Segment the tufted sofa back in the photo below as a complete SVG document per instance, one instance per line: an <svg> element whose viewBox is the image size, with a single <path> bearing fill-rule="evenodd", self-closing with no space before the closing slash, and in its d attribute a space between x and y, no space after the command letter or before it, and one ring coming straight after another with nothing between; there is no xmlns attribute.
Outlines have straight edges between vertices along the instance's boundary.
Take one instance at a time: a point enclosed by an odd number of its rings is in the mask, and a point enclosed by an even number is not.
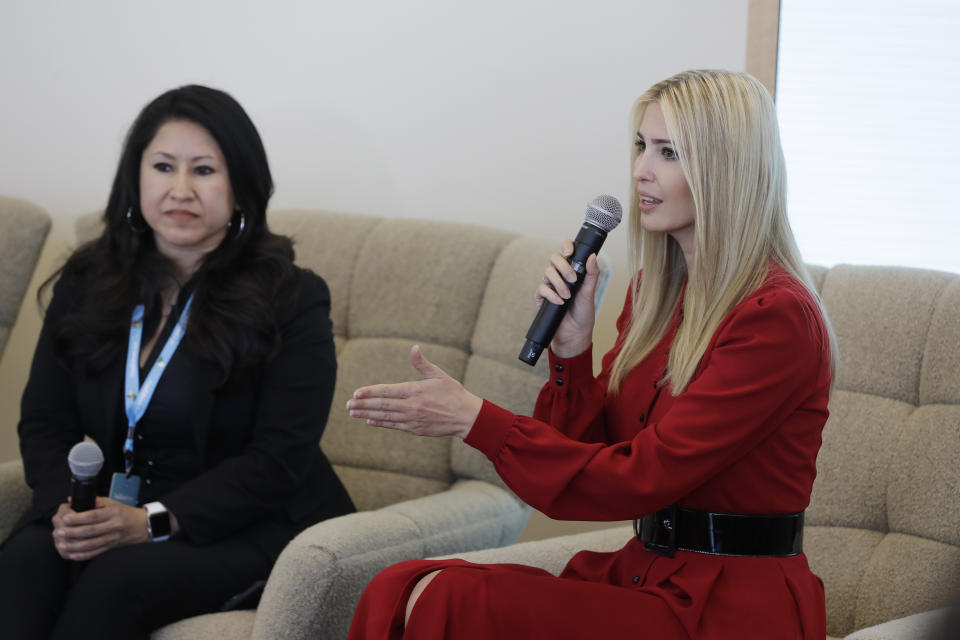
<svg viewBox="0 0 960 640"><path fill-rule="evenodd" d="M812 268L837 335L840 361L818 464L818 475L807 514L804 547L814 571L824 580L827 596L827 632L832 636L843 636L857 629L898 617L951 604L960 589L960 333L960 275L907 268L840 265L830 269Z"/></svg>
<svg viewBox="0 0 960 640"><path fill-rule="evenodd" d="M546 378L545 357L534 369L518 360L522 338L533 316L532 289L555 242L540 241L489 228L453 223L383 218L316 211L272 211L269 216L272 230L293 237L298 263L324 276L331 290L333 320L339 367L333 406L322 444L360 510L372 509L444 490L456 479L472 478L501 483L487 460L457 439L414 438L399 432L373 428L349 417L343 407L354 389L367 384L415 380L418 375L409 362L410 346L420 344L426 356L473 391L515 412L530 414L538 391ZM528 313L522 313L521 302L530 301Z"/></svg>

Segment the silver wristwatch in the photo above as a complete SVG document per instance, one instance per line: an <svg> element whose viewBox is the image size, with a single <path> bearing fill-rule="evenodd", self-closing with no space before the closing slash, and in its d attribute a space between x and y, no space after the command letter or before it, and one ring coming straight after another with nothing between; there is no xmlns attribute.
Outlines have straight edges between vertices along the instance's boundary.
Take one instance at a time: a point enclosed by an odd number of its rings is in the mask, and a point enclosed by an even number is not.
<svg viewBox="0 0 960 640"><path fill-rule="evenodd" d="M162 503L158 502L151 502L143 505L143 507L147 512L147 530L148 536L151 542L158 542L168 540L171 534L171 528L170 513Z"/></svg>

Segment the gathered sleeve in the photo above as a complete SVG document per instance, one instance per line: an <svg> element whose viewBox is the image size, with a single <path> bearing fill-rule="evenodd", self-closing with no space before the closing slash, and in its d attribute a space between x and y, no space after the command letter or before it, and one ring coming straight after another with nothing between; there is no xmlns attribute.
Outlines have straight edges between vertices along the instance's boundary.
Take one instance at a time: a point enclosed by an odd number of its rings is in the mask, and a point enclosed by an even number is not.
<svg viewBox="0 0 960 640"><path fill-rule="evenodd" d="M593 350L591 345L582 353L569 358L562 358L549 351L549 378L539 393L533 415L536 420L547 423L566 436L582 442L606 442L607 438L603 409L607 385L606 378L593 376ZM623 336L629 323L632 310L632 299L629 291L616 324L619 336ZM615 351L605 356L609 361L614 357Z"/></svg>
<svg viewBox="0 0 960 640"><path fill-rule="evenodd" d="M541 419L516 416L486 401L466 441L484 453L510 488L531 505L552 518L586 520L620 520L636 518L678 501L756 447L792 415L815 390L830 380L829 353L820 316L801 295L783 288L750 297L732 310L715 333L701 361L697 375L664 415L637 432L631 440L616 443L580 442L557 431Z"/></svg>
<svg viewBox="0 0 960 640"><path fill-rule="evenodd" d="M534 418L550 425L561 433L572 439L587 442L600 442L604 440L604 427L602 409L605 392L604 386L593 374L592 346L582 353L571 358L560 358L551 351L549 355L550 377L539 394L533 414Z"/></svg>

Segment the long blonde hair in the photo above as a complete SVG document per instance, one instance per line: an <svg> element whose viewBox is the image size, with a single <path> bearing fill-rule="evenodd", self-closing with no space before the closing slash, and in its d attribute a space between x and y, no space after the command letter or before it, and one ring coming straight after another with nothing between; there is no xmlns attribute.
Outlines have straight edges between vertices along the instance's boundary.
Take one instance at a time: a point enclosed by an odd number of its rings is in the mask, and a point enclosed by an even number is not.
<svg viewBox="0 0 960 640"><path fill-rule="evenodd" d="M683 301L683 319L668 355L667 380L675 397L688 386L710 341L725 316L766 279L770 259L778 263L807 290L818 306L827 332L832 362L836 362L835 340L818 294L800 255L787 217L785 165L772 97L758 80L747 74L715 70L696 70L683 72L654 85L636 101L633 117L634 130L638 130L647 106L655 102L661 107L672 144L676 150L695 204L694 251L690 274L678 243L668 233L643 231L635 189L630 200L630 246L632 274L642 270L642 277L633 281L631 324L612 367L609 388L616 393L626 374L654 349L668 329L687 280Z"/></svg>

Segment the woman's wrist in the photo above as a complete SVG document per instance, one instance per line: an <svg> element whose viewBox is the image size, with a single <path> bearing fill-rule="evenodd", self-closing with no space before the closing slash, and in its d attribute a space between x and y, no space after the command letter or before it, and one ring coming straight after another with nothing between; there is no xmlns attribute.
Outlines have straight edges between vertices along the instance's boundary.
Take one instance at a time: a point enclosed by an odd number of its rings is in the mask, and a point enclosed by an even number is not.
<svg viewBox="0 0 960 640"><path fill-rule="evenodd" d="M468 397L467 404L469 408L465 413L470 419L464 424L465 428L461 429L457 435L462 439L466 440L474 426L478 417L483 404L483 399L473 394L468 392Z"/></svg>
<svg viewBox="0 0 960 640"><path fill-rule="evenodd" d="M579 356L592 346L592 341L588 339L587 340L571 341L560 343L553 341L550 346L550 351L557 357L565 359L569 359Z"/></svg>

